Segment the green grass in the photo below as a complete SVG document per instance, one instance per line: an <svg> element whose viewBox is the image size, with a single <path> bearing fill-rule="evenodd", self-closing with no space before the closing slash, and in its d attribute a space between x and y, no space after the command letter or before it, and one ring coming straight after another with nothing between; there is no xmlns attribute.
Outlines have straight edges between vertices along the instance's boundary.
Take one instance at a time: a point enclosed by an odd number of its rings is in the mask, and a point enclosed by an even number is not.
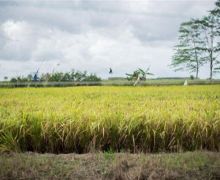
<svg viewBox="0 0 220 180"><path fill-rule="evenodd" d="M140 81L138 85L141 86L159 86L176 85L183 85L186 79L187 78L182 78L171 79L173 78L168 79L164 79L160 78L162 79L148 79L145 81ZM216 79L217 80L211 80L213 81L202 79L196 79L192 80L188 78L187 80L189 85L201 85L220 84L220 80ZM124 85L131 86L133 85L135 81L129 81L125 79L123 80L117 79L113 80L109 79L111 80L103 80L101 84L104 85Z"/></svg>
<svg viewBox="0 0 220 180"><path fill-rule="evenodd" d="M127 79L119 78L113 79L115 78L112 79L104 80L97 82L0 82L0 88L9 87L7 88L26 87L62 87L81 86L133 86L133 85L135 81L128 81ZM146 81L142 81L138 83L138 86L159 86L178 85L183 85L186 79L187 79L189 85L215 85L220 84L220 80L219 79L211 80L213 81L202 79L198 79L192 80L188 78L167 78L169 79L163 78L159 78L161 79L147 79Z"/></svg>
<svg viewBox="0 0 220 180"><path fill-rule="evenodd" d="M0 89L0 151L30 151L60 153L71 153L69 152L83 153L100 150L100 151L151 152L174 152L200 150L206 150L219 151L220 147L220 85L212 86L190 86L186 87L180 86L147 87L86 87L64 88L44 88Z"/></svg>

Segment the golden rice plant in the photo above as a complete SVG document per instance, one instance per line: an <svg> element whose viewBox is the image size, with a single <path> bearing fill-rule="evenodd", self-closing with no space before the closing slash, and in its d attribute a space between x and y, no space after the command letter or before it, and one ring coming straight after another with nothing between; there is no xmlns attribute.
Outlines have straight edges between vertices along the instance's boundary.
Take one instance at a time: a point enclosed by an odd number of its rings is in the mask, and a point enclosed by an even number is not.
<svg viewBox="0 0 220 180"><path fill-rule="evenodd" d="M147 87L83 87L61 88L34 88L0 89L0 151L32 151L41 152L64 153L74 152L79 153L85 153L91 151L107 151L105 150L136 152L176 152L180 151L205 150L220 151L220 85L208 86L195 86L183 87L179 86Z"/></svg>

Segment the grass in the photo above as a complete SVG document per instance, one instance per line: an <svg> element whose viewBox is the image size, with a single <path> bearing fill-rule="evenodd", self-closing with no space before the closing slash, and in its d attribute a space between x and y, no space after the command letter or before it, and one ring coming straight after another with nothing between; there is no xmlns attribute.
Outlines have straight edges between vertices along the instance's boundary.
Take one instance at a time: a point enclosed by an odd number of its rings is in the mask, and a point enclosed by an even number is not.
<svg viewBox="0 0 220 180"><path fill-rule="evenodd" d="M173 180L171 179L204 180L216 180L220 178L220 153L202 152L190 152L184 153L162 154L135 154L117 153L113 154L111 153L96 153L80 155L74 154L62 154L58 155L50 154L24 153L19 153L1 154L0 159L0 180L21 179L75 179L73 180L82 179L98 179L113 180L118 179L123 180L146 179L166 179Z"/></svg>
<svg viewBox="0 0 220 180"><path fill-rule="evenodd" d="M86 87L62 88L34 88L0 89L0 152L7 152L12 151L17 152L29 151L57 153L83 153L95 151L132 152L175 152L199 150L203 150L220 151L220 85L207 86L190 86L186 87L180 86L146 87Z"/></svg>
<svg viewBox="0 0 220 180"><path fill-rule="evenodd" d="M127 79L119 78L104 80L97 82L43 82L45 81L39 82L11 82L3 81L5 82L0 82L0 88L4 88L8 87L9 88L28 87L62 87L81 86L133 86L133 85L135 81L128 81ZM186 79L187 79L189 85L218 85L220 84L220 80L219 79L215 79L211 81L210 80L200 79L196 79L192 80L188 78L162 78L160 79L147 79L146 81L142 81L138 83L138 86L159 86L178 85L183 85Z"/></svg>

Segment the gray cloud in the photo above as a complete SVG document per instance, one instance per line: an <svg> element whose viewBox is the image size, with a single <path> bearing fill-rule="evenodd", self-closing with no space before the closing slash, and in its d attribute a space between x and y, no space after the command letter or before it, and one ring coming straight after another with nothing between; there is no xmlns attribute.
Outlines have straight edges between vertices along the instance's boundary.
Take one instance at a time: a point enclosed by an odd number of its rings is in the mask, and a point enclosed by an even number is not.
<svg viewBox="0 0 220 180"><path fill-rule="evenodd" d="M83 70L87 70L98 73L99 75L106 76L108 67L113 67L116 76L122 75L126 72L131 71L137 67L147 67L150 65L155 74L159 76L175 75L167 66L171 62L172 49L176 41L178 28L180 23L193 17L200 17L206 14L207 10L211 9L214 5L214 0L193 1L189 0L182 1L178 0L148 0L144 1L138 0L133 1L129 0L109 0L105 1L73 0L48 0L44 1L38 0L22 1L8 0L10 1L0 1L0 65L0 76L2 77L7 73L12 75L21 72L26 72L33 71L37 66L41 66L41 71L50 71L58 63L62 64L56 70L69 70L72 68ZM179 73L179 75L186 75L186 73ZM11 68L11 64L17 65ZM203 77L207 74L203 72Z"/></svg>

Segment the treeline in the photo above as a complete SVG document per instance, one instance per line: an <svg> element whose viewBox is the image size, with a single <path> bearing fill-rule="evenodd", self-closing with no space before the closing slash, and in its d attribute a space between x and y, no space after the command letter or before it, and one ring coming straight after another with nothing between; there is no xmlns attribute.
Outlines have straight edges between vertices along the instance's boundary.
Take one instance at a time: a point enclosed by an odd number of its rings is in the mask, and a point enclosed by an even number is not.
<svg viewBox="0 0 220 180"><path fill-rule="evenodd" d="M184 22L180 25L179 34L179 39L178 37L179 43L175 47L175 53L172 60L172 66L177 70L188 70L191 72L195 72L195 77L198 78L200 69L203 65L208 64L210 73L209 78L211 79L213 78L213 74L219 72L220 68L220 63L219 58L220 54L220 0L219 0L214 4L216 5L214 9L208 12L208 15L199 19L192 19L186 22Z"/></svg>
<svg viewBox="0 0 220 180"><path fill-rule="evenodd" d="M62 72L48 73L44 73L40 75L37 74L39 73L33 74L35 75L30 74L26 76L13 77L10 81L13 82L33 82L31 81L40 82L97 82L101 81L101 78L96 75L97 74L89 73L86 71L82 72L73 70L69 72Z"/></svg>

